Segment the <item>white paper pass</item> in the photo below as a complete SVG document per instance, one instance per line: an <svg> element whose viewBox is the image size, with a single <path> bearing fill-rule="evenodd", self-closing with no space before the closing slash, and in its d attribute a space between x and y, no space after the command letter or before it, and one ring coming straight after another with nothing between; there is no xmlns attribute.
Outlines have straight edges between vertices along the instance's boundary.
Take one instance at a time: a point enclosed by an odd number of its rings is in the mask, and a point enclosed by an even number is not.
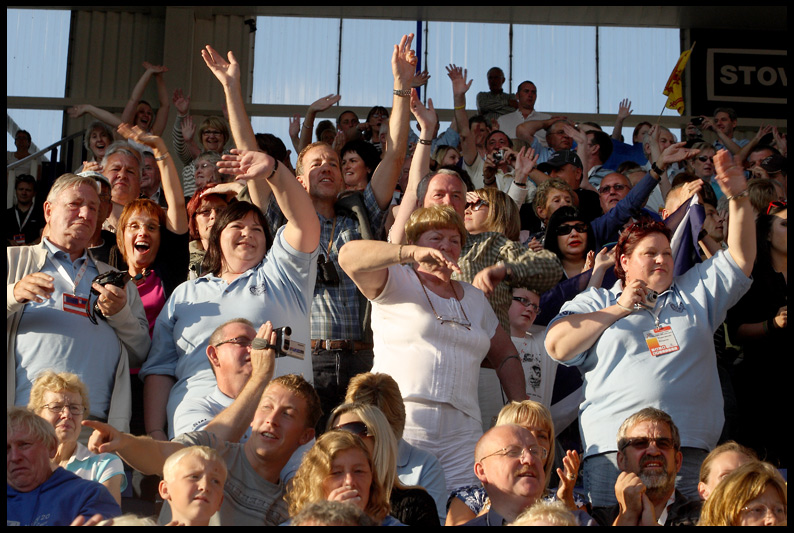
<svg viewBox="0 0 794 533"><path fill-rule="evenodd" d="M673 352L679 350L680 348L670 326L663 326L644 332L645 339L652 356L657 356Z"/></svg>

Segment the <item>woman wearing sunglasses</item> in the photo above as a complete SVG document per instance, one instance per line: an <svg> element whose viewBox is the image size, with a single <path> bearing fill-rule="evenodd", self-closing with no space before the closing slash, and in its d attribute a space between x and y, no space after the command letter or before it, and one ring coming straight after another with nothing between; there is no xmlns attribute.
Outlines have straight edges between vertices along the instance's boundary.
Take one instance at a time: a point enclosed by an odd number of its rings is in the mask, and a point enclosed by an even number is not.
<svg viewBox="0 0 794 533"><path fill-rule="evenodd" d="M586 265L588 252L594 250L595 238L591 225L585 221L576 208L571 206L563 206L556 210L551 216L548 223L544 243L544 248L555 253L561 261L564 271L564 278L572 278L586 270Z"/></svg>
<svg viewBox="0 0 794 533"><path fill-rule="evenodd" d="M328 430L339 430L355 434L363 440L371 455L375 466L375 474L378 480L387 493L391 506L390 516L409 526L440 526L434 500L422 487L409 487L401 483L397 477L396 464L398 452L398 444L386 417L378 407L372 405L354 402L339 405L329 417Z"/></svg>
<svg viewBox="0 0 794 533"><path fill-rule="evenodd" d="M584 378L584 401L580 407L580 428L585 452L584 469L585 487L594 506L614 505L614 484L617 478L615 437L620 423L640 406L663 406L680 429L684 457L679 488L686 495L696 499L700 463L716 444L723 428L724 417L722 392L715 362L714 332L751 283L750 275L756 255L754 219L743 171L725 150L715 156L718 181L730 203L728 250L718 252L711 258L676 277L669 230L658 222L638 222L626 229L617 243L615 271L619 281L610 289L590 289L566 304L548 326L545 344L549 355L569 366L578 366Z"/></svg>
<svg viewBox="0 0 794 533"><path fill-rule="evenodd" d="M364 295L372 302L372 325L374 340L374 363L372 371L390 374L398 384L405 402L406 420L403 437L408 443L436 454L444 469L448 489L475 483L473 450L482 432L481 414L477 398L472 392L477 389L481 362L495 369L508 399L526 399L521 364L508 333L503 329L483 293L467 283L451 280L452 273L460 270L457 264L467 233L462 220L453 208L445 205L418 209L412 213L405 230L408 244L400 245L376 241L351 241L341 248L339 262Z"/></svg>

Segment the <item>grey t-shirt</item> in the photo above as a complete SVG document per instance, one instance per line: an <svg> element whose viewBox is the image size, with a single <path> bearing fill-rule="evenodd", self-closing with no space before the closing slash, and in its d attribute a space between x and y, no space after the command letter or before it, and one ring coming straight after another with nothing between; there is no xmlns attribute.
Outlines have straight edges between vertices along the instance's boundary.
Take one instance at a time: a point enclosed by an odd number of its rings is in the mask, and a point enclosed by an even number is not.
<svg viewBox="0 0 794 533"><path fill-rule="evenodd" d="M217 450L226 462L228 473L224 489L224 499L220 509L212 518L209 525L232 526L277 526L289 519L288 509L283 497L283 483L274 484L262 478L256 473L246 457L243 449L244 445L239 443L222 442L214 434L203 431L185 433L172 440L186 446L199 445L208 446ZM166 501L159 518L161 524L169 523L171 515L170 509Z"/></svg>

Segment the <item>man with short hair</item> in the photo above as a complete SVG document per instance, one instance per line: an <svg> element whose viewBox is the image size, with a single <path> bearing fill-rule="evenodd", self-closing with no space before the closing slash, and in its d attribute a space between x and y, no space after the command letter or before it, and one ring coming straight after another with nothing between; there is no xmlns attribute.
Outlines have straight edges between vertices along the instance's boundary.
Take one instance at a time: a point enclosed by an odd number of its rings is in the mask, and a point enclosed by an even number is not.
<svg viewBox="0 0 794 533"><path fill-rule="evenodd" d="M141 169L140 188L141 194L152 200L165 209L167 208L167 203L161 187L161 175L154 154L148 150L142 153L143 159L143 165Z"/></svg>
<svg viewBox="0 0 794 533"><path fill-rule="evenodd" d="M105 229L115 231L118 220L124 207L130 202L138 198L142 192L140 184L141 176L142 159L140 153L125 141L116 141L108 148L101 164L102 174L110 180L113 208L104 225Z"/></svg>
<svg viewBox="0 0 794 533"><path fill-rule="evenodd" d="M7 410L7 526L69 526L78 515L87 519L99 513L104 518L112 518L121 515L120 507L108 490L101 483L83 479L59 466L53 467L51 462L59 448L55 431L51 424L24 407L13 407Z"/></svg>
<svg viewBox="0 0 794 533"><path fill-rule="evenodd" d="M99 202L96 180L67 173L56 180L43 206L49 232L39 245L7 248L7 405L27 405L33 379L46 369L76 373L88 387L93 416L124 430L128 428L130 413L130 393L129 368L139 366L145 358L151 343L146 317L136 285L130 281L121 288L109 283L103 286L92 282L97 275L109 272L111 268L106 264L95 260L87 247L95 231ZM92 289L99 296L90 300Z"/></svg>
<svg viewBox="0 0 794 533"><path fill-rule="evenodd" d="M510 139L516 138L520 138L517 132L518 126L529 121L542 121L552 118L549 114L540 112L535 110L535 105L537 98L537 87L533 82L527 80L518 85L516 92L516 99L518 106L514 112L503 115L498 120L500 130L505 132ZM546 146L546 136L544 132L538 132L539 141L541 145Z"/></svg>
<svg viewBox="0 0 794 533"><path fill-rule="evenodd" d="M478 93L476 99L476 103L479 114L485 117L488 122L501 116L515 111L519 105L518 101L509 94L504 92L503 87L505 80L505 76L503 70L498 67L493 67L487 71L487 81L489 90Z"/></svg>
<svg viewBox="0 0 794 533"><path fill-rule="evenodd" d="M6 228L5 232L8 245L16 246L35 243L39 239L45 223L41 205L35 201L36 191L36 180L32 175L23 174L16 176L15 189L16 201L15 205L9 208L6 213Z"/></svg>
<svg viewBox="0 0 794 533"><path fill-rule="evenodd" d="M676 475L682 465L683 457L678 429L669 415L660 409L648 407L628 417L619 428L617 439L618 444L617 463L620 473L615 484L615 494L619 503L611 507L593 508L593 516L600 525L651 526L696 525L700 514L701 502L688 499L676 490Z"/></svg>
<svg viewBox="0 0 794 533"><path fill-rule="evenodd" d="M713 144L716 152L723 148L729 150L732 154L736 154L746 145L750 142L750 139L736 139L734 135L738 120L737 115L734 109L726 107L721 107L714 109L713 118L703 116L703 121L702 126L704 130L711 130L716 134L717 138Z"/></svg>
<svg viewBox="0 0 794 533"><path fill-rule="evenodd" d="M591 130L586 132L586 142L578 148L587 153L589 166L588 177L589 182L597 189L598 189L603 178L614 171L604 165L612 154L613 148L610 137L602 131L596 130Z"/></svg>
<svg viewBox="0 0 794 533"><path fill-rule="evenodd" d="M96 452L114 452L134 468L148 475L154 474L161 475L165 461L170 455L186 446L201 445L216 449L226 462L228 473L221 510L210 519L210 525L279 525L289 518L286 504L283 499L284 485L281 472L295 451L314 437L314 428L321 414L320 402L313 387L299 375L292 374L275 377L266 387L256 406L251 423L251 437L244 443L226 441L211 430L186 433L171 441L158 441L121 432L105 424L89 421L84 424L95 430L89 442L89 449ZM164 506L160 521L167 524L169 513Z"/></svg>

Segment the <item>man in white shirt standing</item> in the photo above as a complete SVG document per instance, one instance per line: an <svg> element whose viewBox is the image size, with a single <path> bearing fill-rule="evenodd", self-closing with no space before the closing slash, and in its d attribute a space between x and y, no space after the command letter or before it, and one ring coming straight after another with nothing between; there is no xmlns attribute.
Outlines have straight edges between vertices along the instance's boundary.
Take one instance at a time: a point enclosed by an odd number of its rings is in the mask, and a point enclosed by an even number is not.
<svg viewBox="0 0 794 533"><path fill-rule="evenodd" d="M516 94L516 98L518 102L518 109L514 112L501 116L498 120L499 126L499 130L502 131L512 139L516 138L516 127L524 122L531 120L545 120L551 118L549 114L536 111L535 106L537 98L537 87L532 81L524 81L518 87ZM543 146L546 146L545 131L540 130L536 135Z"/></svg>

